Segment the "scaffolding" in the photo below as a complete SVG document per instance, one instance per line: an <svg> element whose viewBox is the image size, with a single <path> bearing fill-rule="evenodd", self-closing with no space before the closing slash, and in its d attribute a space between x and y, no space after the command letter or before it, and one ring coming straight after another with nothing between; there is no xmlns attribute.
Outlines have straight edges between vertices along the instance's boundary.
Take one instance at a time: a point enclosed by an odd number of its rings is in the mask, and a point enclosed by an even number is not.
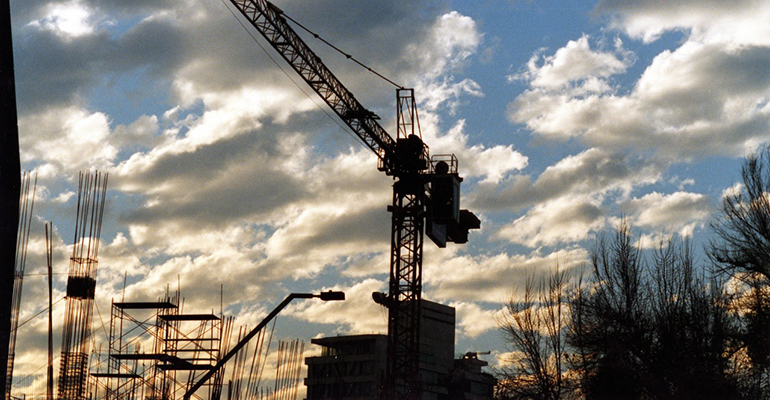
<svg viewBox="0 0 770 400"><path fill-rule="evenodd" d="M145 347L149 347L153 354L155 349L160 347L159 341L158 318L162 315L178 313L178 298L166 298L161 301L153 302L113 302L111 307L110 334L106 364L106 371L102 372L101 367L105 362L97 361L96 371L91 374L96 379L97 393L97 398L130 400L144 397L145 392L154 394L156 381L152 365L146 365L147 360L139 356Z"/></svg>
<svg viewBox="0 0 770 400"><path fill-rule="evenodd" d="M199 376L212 368L220 358L225 344L229 342L232 319L210 314L181 314L179 308L179 293L173 298L167 297L159 302L113 302L110 323L109 351L104 372L99 369L91 374L96 380L97 398L108 400L172 400L180 398ZM208 387L208 399L220 399L222 390L223 371L214 377Z"/></svg>

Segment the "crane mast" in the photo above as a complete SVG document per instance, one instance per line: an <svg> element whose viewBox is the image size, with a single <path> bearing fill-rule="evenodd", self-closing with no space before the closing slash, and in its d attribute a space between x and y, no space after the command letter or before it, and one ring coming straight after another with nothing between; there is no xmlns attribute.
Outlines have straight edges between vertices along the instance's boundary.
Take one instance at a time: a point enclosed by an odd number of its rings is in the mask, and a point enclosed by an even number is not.
<svg viewBox="0 0 770 400"><path fill-rule="evenodd" d="M389 294L373 294L374 300L389 309L387 370L380 394L383 399L419 399L420 320L422 282L422 251L425 232L441 248L448 242L467 243L468 230L480 228L479 220L468 210L459 210L459 185L462 180L457 173L457 159L452 155L430 157L428 148L421 139L413 89L397 89L397 135L395 140L378 124L376 115L362 106L355 97L335 76L289 25L281 10L267 0L229 0L281 56L345 123L379 158L378 169L395 178L392 203L388 208L392 215Z"/></svg>

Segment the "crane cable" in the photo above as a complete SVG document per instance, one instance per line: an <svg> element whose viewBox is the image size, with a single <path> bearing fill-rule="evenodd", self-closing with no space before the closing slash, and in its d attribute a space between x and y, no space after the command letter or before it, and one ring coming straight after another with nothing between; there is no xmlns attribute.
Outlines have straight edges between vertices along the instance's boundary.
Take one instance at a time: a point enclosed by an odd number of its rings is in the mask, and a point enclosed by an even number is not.
<svg viewBox="0 0 770 400"><path fill-rule="evenodd" d="M310 100L315 104L317 108L326 114L335 124L339 126L341 130L361 145L368 147L362 138L350 131L348 127L342 124L339 120L335 118L323 107L316 101L316 97L309 94L284 68L270 53L253 34L250 29L246 26L231 8L227 5L226 0L220 0L225 7L244 30L268 57L289 80Z"/></svg>
<svg viewBox="0 0 770 400"><path fill-rule="evenodd" d="M289 16L281 12L281 15L301 28L322 42L346 57L348 59L354 62L360 66L384 80L399 89L404 89L404 86L398 84L389 79L373 69L354 58L353 56L343 51L303 25Z"/></svg>

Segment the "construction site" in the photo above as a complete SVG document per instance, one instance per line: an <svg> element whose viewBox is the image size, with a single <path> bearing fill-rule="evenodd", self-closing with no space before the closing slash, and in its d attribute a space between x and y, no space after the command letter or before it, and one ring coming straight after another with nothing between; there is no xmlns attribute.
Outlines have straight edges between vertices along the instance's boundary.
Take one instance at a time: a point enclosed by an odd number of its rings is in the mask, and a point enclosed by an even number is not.
<svg viewBox="0 0 770 400"><path fill-rule="evenodd" d="M387 333L274 341L270 322L293 300L345 301L344 292L291 293L254 327L235 326L234 317L219 313L185 309L182 292L167 289L163 297L137 300L113 299L109 307L106 344L94 345L94 298L98 287L99 251L104 214L112 212L105 206L108 190L108 173L92 170L80 173L72 237L61 332L54 332L52 291L54 258L52 222L45 223L48 278L48 307L35 317L48 319L48 359L37 373L21 377L13 373L21 303L34 301L24 297L23 290L30 225L35 223L34 208L37 175L20 171L16 111L9 106L2 110L2 213L2 273L1 348L7 351L0 361L5 367L0 394L6 399L111 400L297 400L302 392L306 400L331 399L432 400L493 399L496 381L485 369L484 352L455 355L456 309L422 298L424 237L439 248L469 242L469 232L480 228L480 219L460 205L461 182L460 161L454 154L432 154L422 139L414 90L392 83L396 88L396 135L388 134L376 115L364 107L294 30L307 30L268 0L230 0L244 22L259 34L352 133L364 143L378 160L378 169L394 182L390 206L391 231L380 234L390 238L388 293L373 292L371 300L387 311ZM15 102L10 21L1 21L3 58L0 63L3 81L12 83L2 88L4 101ZM8 0L1 16L9 19Z"/></svg>

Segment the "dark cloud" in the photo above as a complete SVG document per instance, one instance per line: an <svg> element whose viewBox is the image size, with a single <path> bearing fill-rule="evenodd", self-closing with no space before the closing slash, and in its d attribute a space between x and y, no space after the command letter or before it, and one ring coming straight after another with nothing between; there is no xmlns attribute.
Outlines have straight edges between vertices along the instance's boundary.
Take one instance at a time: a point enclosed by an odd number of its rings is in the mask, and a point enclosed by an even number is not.
<svg viewBox="0 0 770 400"><path fill-rule="evenodd" d="M712 120L716 122L724 118L732 118L724 113L729 111L730 101L741 97L754 98L763 96L770 91L770 72L766 67L770 62L770 48L763 46L743 46L732 48L715 45L689 46L681 51L682 55L666 54L657 62L653 62L646 75L640 80L637 95L648 103L643 105L651 112L669 110L671 121L685 124L695 120Z"/></svg>
<svg viewBox="0 0 770 400"><path fill-rule="evenodd" d="M83 2L97 9L106 14L123 16L128 15L145 15L149 13L165 9L169 6L164 2L160 2L153 0L123 0L119 1L103 0L83 0ZM186 2L180 0L179 4L181 5Z"/></svg>
<svg viewBox="0 0 770 400"><path fill-rule="evenodd" d="M108 45L114 48L111 57L107 58L106 72L119 73L129 71L141 67L148 67L155 76L168 79L179 68L187 62L192 54L189 53L195 38L190 36L179 26L163 18L152 18L141 21Z"/></svg>
<svg viewBox="0 0 770 400"><path fill-rule="evenodd" d="M136 210L125 216L124 223L158 223L164 220L183 220L192 227L202 228L223 225L258 215L264 216L277 208L308 195L308 188L301 178L281 168L285 159L292 157L290 153L278 153L275 143L260 139L263 135L253 132L202 146L193 152L167 153L158 157L149 168L119 177L115 184L135 186L142 192L156 194L149 197L158 199L157 205Z"/></svg>
<svg viewBox="0 0 770 400"><path fill-rule="evenodd" d="M38 111L50 106L76 101L79 95L84 95L87 88L100 82L100 74L105 72L105 60L110 58L109 40L106 34L100 34L69 42L49 31L26 28L25 34L15 36L15 48L24 48L24 50L15 52L16 83L19 113L24 114Z"/></svg>
<svg viewBox="0 0 770 400"><path fill-rule="evenodd" d="M378 244L380 248L389 243L390 215L386 210L384 199L378 207L372 207L377 204L363 204L359 203L352 206L349 212L338 215L327 214L323 222L319 224L322 229L315 228L311 225L304 228L311 235L301 236L291 242L288 252L317 247L331 250L335 248L351 246L357 247L362 251L367 248L372 248L374 244Z"/></svg>

